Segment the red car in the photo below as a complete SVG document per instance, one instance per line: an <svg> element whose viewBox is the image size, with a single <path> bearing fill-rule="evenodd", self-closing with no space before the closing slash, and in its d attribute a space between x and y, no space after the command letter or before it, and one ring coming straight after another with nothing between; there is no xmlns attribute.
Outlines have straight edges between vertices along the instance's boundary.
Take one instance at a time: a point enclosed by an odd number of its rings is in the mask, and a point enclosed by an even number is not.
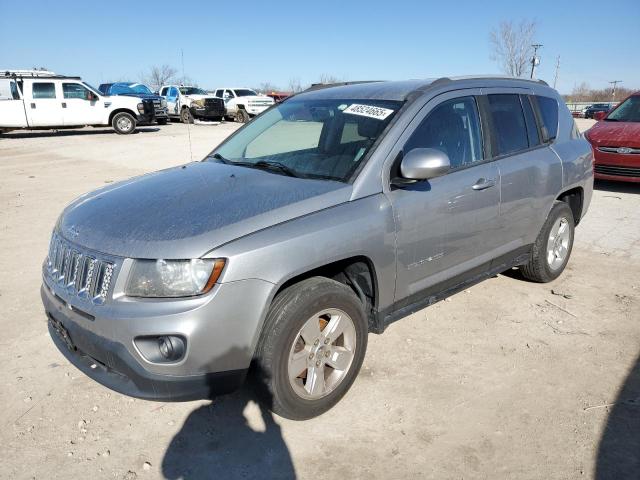
<svg viewBox="0 0 640 480"><path fill-rule="evenodd" d="M640 183L640 92L636 92L627 98L614 109L607 113L595 116L599 121L590 129L586 132L585 136L593 147L595 160L594 171L595 179L601 179Z"/></svg>

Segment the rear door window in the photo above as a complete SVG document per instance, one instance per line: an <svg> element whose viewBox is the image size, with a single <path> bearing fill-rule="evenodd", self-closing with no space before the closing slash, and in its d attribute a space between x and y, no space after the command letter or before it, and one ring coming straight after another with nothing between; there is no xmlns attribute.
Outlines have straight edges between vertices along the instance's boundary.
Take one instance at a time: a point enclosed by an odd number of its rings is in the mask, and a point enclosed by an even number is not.
<svg viewBox="0 0 640 480"><path fill-rule="evenodd" d="M523 111L520 100L519 95L515 94L488 94L489 112L491 116L496 142L494 154L499 156L513 153L518 151L527 149L529 146L529 140Z"/></svg>
<svg viewBox="0 0 640 480"><path fill-rule="evenodd" d="M546 136L545 140L551 140L557 138L558 124L558 101L552 98L541 96L536 96L541 116L541 119L543 124L543 136Z"/></svg>
<svg viewBox="0 0 640 480"><path fill-rule="evenodd" d="M55 88L55 84L52 82L34 82L32 85L32 97L35 99L39 99L56 98Z"/></svg>

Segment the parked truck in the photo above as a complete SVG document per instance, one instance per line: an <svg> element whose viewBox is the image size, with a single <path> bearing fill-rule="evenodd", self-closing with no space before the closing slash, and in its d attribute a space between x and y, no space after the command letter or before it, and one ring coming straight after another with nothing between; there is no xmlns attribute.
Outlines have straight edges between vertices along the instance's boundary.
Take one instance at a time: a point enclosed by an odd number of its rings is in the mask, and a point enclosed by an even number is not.
<svg viewBox="0 0 640 480"><path fill-rule="evenodd" d="M234 119L240 123L246 123L253 117L261 113L270 107L275 103L274 99L265 95L260 95L252 89L246 88L232 88L227 87L223 88L219 88L215 91L215 95L224 100L227 111L227 118Z"/></svg>
<svg viewBox="0 0 640 480"><path fill-rule="evenodd" d="M220 99L200 88L194 86L176 85L163 85L159 91L159 95L166 100L169 117L173 119L179 119L184 123L193 123L194 119L217 121L221 121L226 114L224 102Z"/></svg>
<svg viewBox="0 0 640 480"><path fill-rule="evenodd" d="M2 90L11 93L0 98L0 133L18 129L51 129L74 128L86 126L112 126L118 134L131 134L138 125L151 123L154 119L154 106L152 101L133 97L121 96L105 97L79 77L59 75L52 72L27 72L5 71L0 74L0 81L3 85Z"/></svg>

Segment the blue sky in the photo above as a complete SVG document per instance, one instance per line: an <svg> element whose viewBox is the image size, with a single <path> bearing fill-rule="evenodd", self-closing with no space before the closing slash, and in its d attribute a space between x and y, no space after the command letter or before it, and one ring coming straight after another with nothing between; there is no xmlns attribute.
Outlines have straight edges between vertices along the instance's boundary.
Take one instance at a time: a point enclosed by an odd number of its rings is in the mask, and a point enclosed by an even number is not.
<svg viewBox="0 0 640 480"><path fill-rule="evenodd" d="M545 45L540 52L542 62L536 75L552 84L556 57L561 56L558 90L568 94L575 85L584 81L594 88L604 88L609 80L623 80L623 86L640 89L640 0L619 0L615 2L546 0L527 2L514 0L482 1L451 0L447 2L413 1L333 1L213 2L186 1L122 2L29 1L21 2L0 0L0 68L29 68L41 65L60 73L81 75L86 81L95 84L116 79L138 79L152 65L169 64L182 71L180 52L184 52L185 74L207 89L225 85L257 86L266 81L285 87L291 78L298 78L302 84L316 82L323 73L349 80L421 78L479 73L499 73L499 66L490 59L489 31L502 20L535 19L538 24L537 42Z"/></svg>

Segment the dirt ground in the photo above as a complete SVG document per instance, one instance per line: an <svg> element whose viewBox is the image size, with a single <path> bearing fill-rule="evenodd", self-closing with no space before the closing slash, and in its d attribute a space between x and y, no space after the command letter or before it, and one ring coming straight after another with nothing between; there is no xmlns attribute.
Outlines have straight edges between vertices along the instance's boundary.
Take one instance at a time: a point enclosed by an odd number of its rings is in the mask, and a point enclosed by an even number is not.
<svg viewBox="0 0 640 480"><path fill-rule="evenodd" d="M498 276L394 324L381 336L371 335L365 365L349 394L327 414L306 422L287 421L260 409L247 390L209 402L166 404L135 400L110 391L84 376L66 361L50 341L39 293L42 266L52 227L63 207L78 195L110 182L198 159L237 127L230 123L214 126L173 124L122 137L103 129L5 134L0 139L0 346L0 478L14 479L297 478L351 479L474 478L537 479L640 478L640 186L610 183L597 184L590 210L577 230L572 258L565 273L555 282L543 285L528 283L511 274ZM579 121L583 130L591 122Z"/></svg>

